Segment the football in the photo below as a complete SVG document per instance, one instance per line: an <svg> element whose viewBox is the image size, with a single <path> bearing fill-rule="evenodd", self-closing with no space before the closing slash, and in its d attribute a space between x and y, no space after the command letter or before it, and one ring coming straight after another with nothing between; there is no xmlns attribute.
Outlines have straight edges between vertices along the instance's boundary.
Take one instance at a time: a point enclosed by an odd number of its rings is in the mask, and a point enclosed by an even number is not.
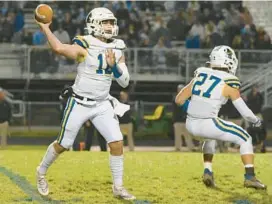
<svg viewBox="0 0 272 204"><path fill-rule="evenodd" d="M53 15L53 11L51 7L49 5L43 4L39 4L35 10L35 18L37 21L45 24L51 22L52 20Z"/></svg>

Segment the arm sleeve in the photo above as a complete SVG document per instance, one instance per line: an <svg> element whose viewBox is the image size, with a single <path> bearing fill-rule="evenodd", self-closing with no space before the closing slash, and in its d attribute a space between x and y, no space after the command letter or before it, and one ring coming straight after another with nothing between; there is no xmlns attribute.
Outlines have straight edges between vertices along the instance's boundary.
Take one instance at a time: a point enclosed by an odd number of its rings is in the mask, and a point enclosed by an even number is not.
<svg viewBox="0 0 272 204"><path fill-rule="evenodd" d="M237 109L244 119L252 123L256 123L259 120L248 107L245 103L243 99L240 96L239 98L233 101L232 102L236 109Z"/></svg>
<svg viewBox="0 0 272 204"><path fill-rule="evenodd" d="M122 87L124 88L128 86L130 78L129 75L127 67L125 63L119 63L119 64L112 68L112 70L113 74L116 79L117 83Z"/></svg>

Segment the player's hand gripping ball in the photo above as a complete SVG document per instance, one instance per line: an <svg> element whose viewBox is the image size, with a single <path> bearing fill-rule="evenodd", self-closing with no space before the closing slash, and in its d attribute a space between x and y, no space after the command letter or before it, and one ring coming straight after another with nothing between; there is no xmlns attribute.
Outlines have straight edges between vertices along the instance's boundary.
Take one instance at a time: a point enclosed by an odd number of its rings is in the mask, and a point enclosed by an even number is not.
<svg viewBox="0 0 272 204"><path fill-rule="evenodd" d="M45 4L39 4L35 10L35 18L38 22L46 24L51 22L53 17L53 11L51 7Z"/></svg>

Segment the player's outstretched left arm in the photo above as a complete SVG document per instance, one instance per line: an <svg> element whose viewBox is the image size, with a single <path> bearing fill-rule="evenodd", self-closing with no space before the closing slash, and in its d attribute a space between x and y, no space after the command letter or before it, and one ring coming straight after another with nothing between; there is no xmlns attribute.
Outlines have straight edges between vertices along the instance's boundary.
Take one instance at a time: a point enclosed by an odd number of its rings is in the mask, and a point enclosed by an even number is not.
<svg viewBox="0 0 272 204"><path fill-rule="evenodd" d="M175 99L175 103L178 105L183 105L192 95L192 85L193 81L192 81L182 89L178 94Z"/></svg>
<svg viewBox="0 0 272 204"><path fill-rule="evenodd" d="M235 107L237 109L244 119L254 124L256 125L254 126L260 126L261 124L261 123L260 119L256 116L254 114L248 107L240 95L240 91L236 88L231 87L227 85L225 85L225 87L223 89L223 95L226 97L231 99L233 104Z"/></svg>
<svg viewBox="0 0 272 204"><path fill-rule="evenodd" d="M116 60L114 52L113 53L112 49L108 49L106 52L106 60L108 65L110 66L114 76L117 82L120 86L124 88L128 86L129 85L129 81L130 79L127 67L125 63L125 57L123 54L119 61L120 62L116 63Z"/></svg>

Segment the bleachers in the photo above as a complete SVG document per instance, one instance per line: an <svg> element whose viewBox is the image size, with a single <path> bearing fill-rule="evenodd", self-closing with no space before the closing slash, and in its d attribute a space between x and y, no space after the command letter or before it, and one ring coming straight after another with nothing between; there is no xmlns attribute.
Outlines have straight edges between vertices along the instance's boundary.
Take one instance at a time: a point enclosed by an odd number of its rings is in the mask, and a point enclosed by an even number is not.
<svg viewBox="0 0 272 204"><path fill-rule="evenodd" d="M261 26L264 27L267 32L268 32L269 36L272 36L272 2L270 1L243 1L243 5L248 8L254 20L254 24L257 26Z"/></svg>
<svg viewBox="0 0 272 204"><path fill-rule="evenodd" d="M0 73L1 78L10 78L10 76L14 77L15 78L21 78L22 72L25 70L21 70L24 57L24 49L10 44L1 44L0 55L0 66L1 64Z"/></svg>

